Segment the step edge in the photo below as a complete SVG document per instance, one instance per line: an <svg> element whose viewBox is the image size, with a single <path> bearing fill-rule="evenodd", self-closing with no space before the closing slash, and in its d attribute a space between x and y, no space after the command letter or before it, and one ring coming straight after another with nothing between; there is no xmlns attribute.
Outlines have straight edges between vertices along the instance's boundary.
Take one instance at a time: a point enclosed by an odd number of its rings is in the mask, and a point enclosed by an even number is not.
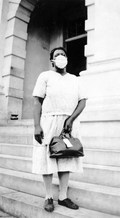
<svg viewBox="0 0 120 218"><path fill-rule="evenodd" d="M19 160L30 161L32 161L32 158L20 156L6 155L7 154L3 155L5 154L0 154L0 158L4 158L5 159L6 158Z"/></svg>
<svg viewBox="0 0 120 218"><path fill-rule="evenodd" d="M120 153L120 149L106 149L100 148L102 149L98 148L84 148L85 151L93 151L94 152L95 151L106 152L110 152L117 153L115 152Z"/></svg>
<svg viewBox="0 0 120 218"><path fill-rule="evenodd" d="M80 189L94 192L98 193L97 192L105 194L111 194L109 195L119 196L120 198L120 192L119 188L111 187L95 184L90 183L82 182L77 181L69 180L69 188L71 188ZM54 185L58 185L58 178L53 178L53 183ZM33 176L35 181L38 182L44 182L41 180L43 179L39 177L39 179L37 179L38 177L35 179L36 176ZM16 176L12 175L10 175L16 177L26 179L26 173L21 173L24 174L25 177L22 177L18 176L18 172ZM30 178L27 177L28 180L32 180L34 179ZM34 174L30 174L28 175L32 175ZM6 175L8 175L7 172ZM5 174L4 172L3 174Z"/></svg>
<svg viewBox="0 0 120 218"><path fill-rule="evenodd" d="M20 147L24 147L29 148L27 147L33 148L33 145L29 145L28 143L28 145L20 144L14 143L16 144L8 143L4 143L0 142L0 146L7 146L12 147L10 146L16 147L14 146L18 147L16 146Z"/></svg>
<svg viewBox="0 0 120 218"><path fill-rule="evenodd" d="M80 207L80 209L78 211L78 215L82 214L80 215L82 216L84 212L88 213L90 216L90 213L92 218L94 214L96 218L97 217L100 217L98 216L99 214L101 218L119 218L118 216L110 214L97 211L84 208ZM38 206L31 204L30 203L25 201L26 200L19 200L19 198L15 199L15 196L14 198L10 196L12 195L10 194L8 194L4 195L6 194L2 195L1 194L0 198L9 199L17 202L26 204L33 207L38 207ZM66 215L68 210L69 210L68 208L64 208L63 211L65 211L61 213L61 209L60 210L59 212L59 208L62 208L60 205L57 209L57 206L55 209L57 210L52 213L58 213L64 216L69 218L73 218L75 217L74 215L74 211L70 211L71 213L71 217L70 214L68 215ZM39 199L37 198L41 199L42 205L42 206L40 205L39 204L39 208L43 210L43 200L44 201L42 197L37 197L32 195L34 197L36 198L34 199ZM20 192L24 195L22 196L26 196L30 197L31 195L25 193ZM13 190L14 193L19 194L21 193L17 191L15 191ZM84 217L88 218L87 217L87 213L86 216L84 213ZM53 201L56 203L57 203L57 201ZM8 190L10 190L9 188ZM13 215L14 217L14 214Z"/></svg>

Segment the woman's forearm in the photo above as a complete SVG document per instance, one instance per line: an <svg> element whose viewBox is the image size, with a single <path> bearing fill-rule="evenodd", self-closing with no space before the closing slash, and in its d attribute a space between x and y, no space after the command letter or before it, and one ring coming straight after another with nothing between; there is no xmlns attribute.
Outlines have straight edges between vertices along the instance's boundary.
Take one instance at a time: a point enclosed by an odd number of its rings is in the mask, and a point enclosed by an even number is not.
<svg viewBox="0 0 120 218"><path fill-rule="evenodd" d="M37 97L35 97L34 100L34 112L33 110L34 116L34 124L35 128L36 126L40 126L40 119L42 111L42 105L43 99L41 99Z"/></svg>
<svg viewBox="0 0 120 218"><path fill-rule="evenodd" d="M79 101L78 104L76 108L70 117L70 120L73 122L81 113L85 107L86 105L86 99L83 99Z"/></svg>
<svg viewBox="0 0 120 218"><path fill-rule="evenodd" d="M42 111L42 105L43 99L38 97L35 97L34 100L34 136L36 141L41 144L44 137L44 134L40 124L40 119Z"/></svg>

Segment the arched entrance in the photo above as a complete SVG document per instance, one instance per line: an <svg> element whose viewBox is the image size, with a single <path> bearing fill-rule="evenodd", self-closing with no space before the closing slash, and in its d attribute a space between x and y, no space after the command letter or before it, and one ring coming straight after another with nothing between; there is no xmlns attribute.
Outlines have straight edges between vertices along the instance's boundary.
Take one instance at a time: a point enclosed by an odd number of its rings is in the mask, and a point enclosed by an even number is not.
<svg viewBox="0 0 120 218"><path fill-rule="evenodd" d="M33 11L38 0L10 0L9 3L9 10L7 18L7 27L5 39L4 62L4 66L2 76L4 86L4 90L6 98L6 110L8 114L8 118L9 117L13 114L18 115L19 119L23 118L22 117L22 107L23 95L24 91L23 88L25 72L24 69L25 69L26 51L26 44L28 36L27 32L28 26L28 25L32 11Z"/></svg>
<svg viewBox="0 0 120 218"><path fill-rule="evenodd" d="M3 73L4 83L6 87L6 93L9 113L13 113L19 114L19 118L32 118L32 92L36 79L41 71L46 70L50 68L49 57L49 51L56 46L60 46L64 45L68 51L68 55L70 56L70 63L68 66L68 70L77 75L81 69L80 70L81 56L81 48L78 47L82 44L82 45L83 49L86 42L87 41L80 43L80 40L85 37L86 40L85 32L79 32L80 26L82 23L79 25L78 24L81 18L83 23L86 18L85 4L85 0L61 0L22 0L20 3L16 4L16 11L9 13L8 20L8 30L6 36L6 43L9 45L10 49L6 50L5 57L5 65ZM76 29L76 24L79 26L74 33L74 29ZM72 35L68 30L73 30ZM74 53L72 53L73 47L74 49ZM84 48L83 53L82 56L84 56ZM72 70L76 67L75 71ZM85 13L81 13L82 10ZM80 48L80 56L79 54L79 50ZM85 28L82 26L83 30ZM84 66L85 69L85 63Z"/></svg>

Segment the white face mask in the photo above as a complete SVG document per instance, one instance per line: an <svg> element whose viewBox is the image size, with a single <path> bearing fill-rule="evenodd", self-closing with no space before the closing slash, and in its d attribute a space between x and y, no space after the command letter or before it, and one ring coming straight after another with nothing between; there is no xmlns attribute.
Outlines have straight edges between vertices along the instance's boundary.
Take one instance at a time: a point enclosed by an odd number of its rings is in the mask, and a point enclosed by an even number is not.
<svg viewBox="0 0 120 218"><path fill-rule="evenodd" d="M66 57L62 55L59 55L59 57L58 55L54 61L57 67L61 69L64 69L67 65L68 62Z"/></svg>

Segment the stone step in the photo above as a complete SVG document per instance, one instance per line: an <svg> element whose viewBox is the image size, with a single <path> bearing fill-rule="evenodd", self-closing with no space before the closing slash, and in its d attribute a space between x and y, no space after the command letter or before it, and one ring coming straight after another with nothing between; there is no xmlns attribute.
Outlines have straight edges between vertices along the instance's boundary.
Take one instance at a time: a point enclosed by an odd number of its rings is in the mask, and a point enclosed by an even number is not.
<svg viewBox="0 0 120 218"><path fill-rule="evenodd" d="M97 137L99 136L95 137L87 136L86 137L82 137L82 141L84 148L93 148L100 149L98 148L105 149L111 149L120 150L120 137Z"/></svg>
<svg viewBox="0 0 120 218"><path fill-rule="evenodd" d="M119 216L120 214L120 210L119 206L120 202L120 189L111 187L95 185L93 184L79 182L70 180L69 183L68 193L68 197L73 199L73 201L77 203L80 207L83 207L92 210L94 210L105 213L110 213L110 214ZM3 186L7 188L13 189L13 190L40 197L45 197L45 193L44 186L42 179L39 175L35 175L26 173L22 173L13 171L5 171L4 169L0 169L0 178L1 176L0 182L0 186ZM55 200L59 199L58 198L58 179L54 177L53 182L53 195Z"/></svg>
<svg viewBox="0 0 120 218"><path fill-rule="evenodd" d="M112 137L96 136L92 136L94 137L88 136L83 136L81 141L85 149L86 148L94 148L108 149L115 150L113 149L119 150L120 148L120 137ZM0 143L6 143L15 144L32 145L33 143L33 135L31 134L18 134L18 135L6 133L7 134L1 134L1 131L0 133Z"/></svg>
<svg viewBox="0 0 120 218"><path fill-rule="evenodd" d="M96 107L98 106L94 107L95 106L90 107L86 107L85 109L80 116L80 120L83 122L89 121L93 122L94 121L113 121L117 120L116 121L120 120L120 116L119 112L120 110L120 106L116 107L117 106L111 107L109 105L108 109L107 107L105 108L104 106L104 109L102 104L100 108L100 106Z"/></svg>
<svg viewBox="0 0 120 218"><path fill-rule="evenodd" d="M88 136L84 136L81 141L83 145L84 148L90 148L103 149L120 150L120 137L100 137L96 136L94 137ZM16 134L18 135L12 134L0 134L0 145L1 143L12 144L19 144L28 145L26 144L32 145L33 143L33 136L31 133L30 135L24 134Z"/></svg>
<svg viewBox="0 0 120 218"><path fill-rule="evenodd" d="M28 160L29 166L31 161L32 155L32 146L16 145L6 145L5 143L5 147L2 145L0 157L0 166L3 167L7 168L14 166L19 168L17 169L23 171L22 168L24 169L24 165ZM83 163L88 164L112 166L116 167L120 167L120 150L115 150L91 149L84 149L85 156L83 158ZM19 162L21 163L21 169L20 169ZM16 162L17 164L17 165L15 164ZM17 162L18 159L18 164ZM10 165L7 164L9 163Z"/></svg>
<svg viewBox="0 0 120 218"><path fill-rule="evenodd" d="M0 126L33 126L34 124L34 123L33 119L27 119L17 120L13 120L3 119L5 120L0 120Z"/></svg>
<svg viewBox="0 0 120 218"><path fill-rule="evenodd" d="M108 186L113 187L120 188L120 169L118 168L109 167L103 166L100 168L100 166L88 165L84 165L84 173L81 174L77 173L71 173L70 176L70 180L76 181L79 182L89 183L96 184L104 186ZM26 182L28 186L32 182L32 187L37 187L37 185L33 183L36 181L37 176L32 175L28 173L15 171L10 170L2 168L0 168L0 185L4 185L9 188L10 188L11 182L14 186L15 183L11 181L15 181L17 183L15 184L20 184L20 188L21 187L24 186L21 184L20 183L22 178L23 181L24 179L23 183L25 186ZM54 177L57 178L57 174L55 174ZM33 181L30 180L34 179L33 180ZM37 194L37 191L36 192Z"/></svg>
<svg viewBox="0 0 120 218"><path fill-rule="evenodd" d="M107 121L99 122L100 121L93 122L95 121L91 122L89 122L85 121L87 122L82 122L81 125L81 131L80 129L82 137L120 137L120 121L109 121L105 122Z"/></svg>
<svg viewBox="0 0 120 218"><path fill-rule="evenodd" d="M100 122L96 121L90 122L81 122L81 127L80 132L81 130L81 135L83 138L83 144L87 145L88 147L88 144L93 147L96 146L100 146L104 147L104 144L103 144L105 141L105 147L110 149L114 147L118 148L119 146L120 136L119 138L120 126L120 122L116 121L107 121ZM25 144L32 144L32 139L34 130L33 129L33 120L22 120L14 121L8 120L10 121L2 120L4 121L0 121L0 142L10 143ZM96 138L98 138L98 145L97 143ZM115 143L113 147L112 144L112 143Z"/></svg>
<svg viewBox="0 0 120 218"><path fill-rule="evenodd" d="M33 121L32 119L28 120L12 120L2 119L4 120L0 120L0 131L1 135L4 134L13 134L14 136L16 135L23 134L23 135L27 134L31 135L29 134L33 134L34 128Z"/></svg>
<svg viewBox="0 0 120 218"><path fill-rule="evenodd" d="M77 173L70 174L70 179L75 181L79 181L82 182L95 184L107 186L113 187L120 188L120 167L114 167L101 165L83 164L84 172L79 174Z"/></svg>
<svg viewBox="0 0 120 218"><path fill-rule="evenodd" d="M0 134L4 134L9 133L10 134L14 134L15 136L19 134L19 135L22 134L24 135L25 134L29 135L27 134L33 134L34 128L33 130L33 126L26 126L28 125L24 126L15 126L17 125L13 126L8 126L10 125L6 126L0 126Z"/></svg>
<svg viewBox="0 0 120 218"><path fill-rule="evenodd" d="M110 150L100 149L85 149L85 155L83 159L84 163L91 164L95 164L96 166L96 164L100 165L113 166L120 167L120 150L112 150L108 149Z"/></svg>
<svg viewBox="0 0 120 218"><path fill-rule="evenodd" d="M102 121L98 121L94 120L96 121L82 121L81 124L81 128L80 130L83 137L87 136L96 137L119 137L120 127L120 121L116 120L105 121L105 120L101 122ZM33 124L33 120L19 120L17 121L0 121L0 130L1 134L10 133L15 135L20 134L33 134L34 129Z"/></svg>
<svg viewBox="0 0 120 218"><path fill-rule="evenodd" d="M83 136L81 141L85 149L86 148L94 148L99 149L97 148L104 149L108 149L115 150L113 149L119 150L120 148L120 137L114 137L98 136ZM31 134L11 134L7 133L5 134L1 134L1 128L0 131L0 143L8 143L15 144L32 145L33 143L33 135Z"/></svg>
<svg viewBox="0 0 120 218"><path fill-rule="evenodd" d="M2 151L0 155L0 167L8 169L16 170L24 172L31 172L32 166L32 146L27 146L27 147L23 145L19 146L20 145L10 145L4 144L6 145L3 145ZM104 185L112 186L116 187L120 187L120 169L119 167L115 167L103 165L99 165L89 164L85 164L84 162L84 173L82 174L73 174L74 176L70 178L72 178L77 181L81 181L99 184ZM97 160L99 155L98 153Z"/></svg>
<svg viewBox="0 0 120 218"><path fill-rule="evenodd" d="M7 169L18 170L18 171L27 172L31 172L32 165L32 161L31 158L25 157L16 156L6 155L0 154L0 167Z"/></svg>
<svg viewBox="0 0 120 218"><path fill-rule="evenodd" d="M28 135L27 134L21 135L23 134L19 135L21 134L18 135L12 134L7 133L9 134L5 133L7 134L0 134L0 143L4 143L17 144L32 145L33 143L33 135L32 134Z"/></svg>
<svg viewBox="0 0 120 218"><path fill-rule="evenodd" d="M0 143L0 154L10 155L15 156L28 157L32 157L33 150L33 146L32 145L28 145L12 144L4 143Z"/></svg>
<svg viewBox="0 0 120 218"><path fill-rule="evenodd" d="M11 215L4 212L0 209L0 217L2 218L6 218L4 217L9 218L16 218L12 216Z"/></svg>
<svg viewBox="0 0 120 218"><path fill-rule="evenodd" d="M16 146L12 146L11 149L3 149L5 153L0 154L0 166L3 167L8 168L13 166L18 167L18 170L20 170L19 161L21 164L20 163L22 172L23 171L22 168L24 169L24 164L28 162L30 164L32 156L29 155L32 155L32 148L27 146L27 148L23 146ZM120 150L111 150L93 149L84 149L85 156L83 158L82 156L83 162L83 163L88 164L112 166L116 167L120 167ZM25 150L25 153L23 157L22 154L24 153ZM12 149L13 147L14 147L13 152ZM26 151L27 153L28 151L28 157L27 155ZM11 165L8 165L8 161L9 163ZM16 162L17 164L17 165L15 164ZM17 162L18 159L18 164ZM19 154L18 152L19 150Z"/></svg>
<svg viewBox="0 0 120 218"><path fill-rule="evenodd" d="M83 208L80 207L78 210L71 210L67 208L60 206L57 203L57 201L54 201L55 207L55 209L53 213L49 213L44 210L43 208L44 200L43 198L19 192L9 189L1 187L0 188L0 206L3 210L12 215L17 217L36 218L44 217L45 218L91 218L118 218L117 216L108 214L102 213L95 211Z"/></svg>

